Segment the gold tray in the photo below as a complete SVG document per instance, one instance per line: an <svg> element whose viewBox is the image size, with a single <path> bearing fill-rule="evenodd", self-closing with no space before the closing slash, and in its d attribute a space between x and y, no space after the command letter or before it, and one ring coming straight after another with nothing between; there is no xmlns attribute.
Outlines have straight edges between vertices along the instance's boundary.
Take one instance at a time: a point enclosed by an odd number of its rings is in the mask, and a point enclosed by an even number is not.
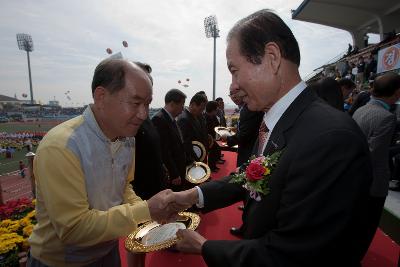
<svg viewBox="0 0 400 267"><path fill-rule="evenodd" d="M204 146L201 142L197 141L192 141L192 144L193 150L196 155L199 159L200 161L204 161L204 160L206 156L206 150Z"/></svg>
<svg viewBox="0 0 400 267"><path fill-rule="evenodd" d="M151 231L157 228L163 226L153 221L151 221L141 225L133 232L129 235L125 241L125 247L128 251L136 253L144 253L156 251L168 248L176 244L178 238L174 238L163 241L163 242L152 245L146 245L142 243L143 238ZM178 223L182 223L187 227L185 229L196 230L200 222L200 217L198 214L189 212L180 212L179 215L182 219L177 220Z"/></svg>
<svg viewBox="0 0 400 267"><path fill-rule="evenodd" d="M208 165L202 162L194 162L194 164L190 166L187 166L186 171L186 180L194 184L199 184L204 182L209 179L210 175L211 175L211 171ZM196 168L200 168L200 170L196 172L195 170ZM198 177L196 177L194 176L200 174L202 175Z"/></svg>
<svg viewBox="0 0 400 267"><path fill-rule="evenodd" d="M230 128L218 126L214 128L215 132L220 136L226 135L224 136L231 136L235 134L235 132Z"/></svg>

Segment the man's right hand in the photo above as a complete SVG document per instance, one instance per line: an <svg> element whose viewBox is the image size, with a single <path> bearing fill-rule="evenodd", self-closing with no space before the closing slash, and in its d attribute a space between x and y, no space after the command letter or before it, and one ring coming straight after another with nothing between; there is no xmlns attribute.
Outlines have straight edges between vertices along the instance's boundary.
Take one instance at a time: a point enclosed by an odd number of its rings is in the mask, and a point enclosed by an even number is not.
<svg viewBox="0 0 400 267"><path fill-rule="evenodd" d="M156 221L159 222L173 221L177 215L177 212L172 207L172 203L176 202L175 201L175 198L173 194L173 190L167 189L158 193L149 199L147 201L148 206L150 213L151 218Z"/></svg>
<svg viewBox="0 0 400 267"><path fill-rule="evenodd" d="M147 201L150 213L152 219L158 222L167 222L176 220L179 211L183 211L192 206L198 202L198 193L196 187L188 190L178 192L174 192L169 189L164 190L158 193L148 200Z"/></svg>
<svg viewBox="0 0 400 267"><path fill-rule="evenodd" d="M179 210L180 211L187 210L185 209L189 208L195 204L198 203L198 192L196 188L193 188L188 190L177 192L173 192L174 198L174 203L171 205L174 205L175 209Z"/></svg>

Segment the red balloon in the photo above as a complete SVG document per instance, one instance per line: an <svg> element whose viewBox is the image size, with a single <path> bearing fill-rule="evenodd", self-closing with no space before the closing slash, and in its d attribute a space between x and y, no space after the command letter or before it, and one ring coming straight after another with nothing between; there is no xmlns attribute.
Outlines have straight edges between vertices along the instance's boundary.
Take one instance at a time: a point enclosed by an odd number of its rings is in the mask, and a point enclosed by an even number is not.
<svg viewBox="0 0 400 267"><path fill-rule="evenodd" d="M112 50L109 48L107 48L106 51L108 54L112 54Z"/></svg>
<svg viewBox="0 0 400 267"><path fill-rule="evenodd" d="M181 82L181 80L178 80L179 85Z"/></svg>
<svg viewBox="0 0 400 267"><path fill-rule="evenodd" d="M122 43L124 47L128 47L128 45L127 41L123 41Z"/></svg>

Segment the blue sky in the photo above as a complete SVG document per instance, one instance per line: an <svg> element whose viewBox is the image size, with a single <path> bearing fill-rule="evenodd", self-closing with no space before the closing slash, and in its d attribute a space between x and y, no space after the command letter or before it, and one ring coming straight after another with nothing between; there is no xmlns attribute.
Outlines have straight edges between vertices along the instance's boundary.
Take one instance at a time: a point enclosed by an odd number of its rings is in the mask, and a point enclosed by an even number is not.
<svg viewBox="0 0 400 267"><path fill-rule="evenodd" d="M218 19L221 38L217 39L217 96L222 96L227 104L232 103L227 96L230 82L230 75L226 67L225 53L227 33L236 21L262 8L269 8L275 10L291 28L299 43L302 57L300 72L303 77L346 49L351 40L350 34L344 31L319 25L292 20L290 10L298 7L302 0L277 1L237 0L179 0L159 1L117 0L119 1L93 0L80 1L76 0L63 1L51 0L19 1L4 0L0 12L0 80L0 94L17 97L23 100L22 94L29 94L29 88L26 53L17 49L16 33L26 33L32 36L35 50L31 54L31 64L34 93L35 99L45 103L54 98L64 106L79 106L92 102L90 85L94 69L98 62L108 56L105 50L109 47L115 52L121 51L125 58L146 62L152 66L154 79L154 93L152 107L162 107L165 93L172 88L178 88L185 92L189 98L197 91L203 90L212 97L212 63L213 41L205 37L203 22L205 17L214 14ZM183 88L176 81L190 78L189 87ZM123 39L129 43L128 49L122 46ZM64 94L69 91L70 101Z"/></svg>

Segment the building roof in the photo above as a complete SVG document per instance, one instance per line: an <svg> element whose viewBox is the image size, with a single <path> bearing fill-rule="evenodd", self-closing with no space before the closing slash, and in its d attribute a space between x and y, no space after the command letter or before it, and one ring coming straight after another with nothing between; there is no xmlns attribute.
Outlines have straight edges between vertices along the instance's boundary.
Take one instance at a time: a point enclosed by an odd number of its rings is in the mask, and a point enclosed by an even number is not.
<svg viewBox="0 0 400 267"><path fill-rule="evenodd" d="M0 95L0 102L5 102L5 101L9 102L11 101L17 102L21 101L17 99L16 98L3 95Z"/></svg>
<svg viewBox="0 0 400 267"><path fill-rule="evenodd" d="M380 34L382 41L384 33L395 30L398 32L400 29L400 1L398 0L311 0L304 0L296 10L292 11L292 18L297 20L315 23L342 29L350 32L353 37L354 43L361 48L357 42L355 35L363 35L367 33L371 33Z"/></svg>

